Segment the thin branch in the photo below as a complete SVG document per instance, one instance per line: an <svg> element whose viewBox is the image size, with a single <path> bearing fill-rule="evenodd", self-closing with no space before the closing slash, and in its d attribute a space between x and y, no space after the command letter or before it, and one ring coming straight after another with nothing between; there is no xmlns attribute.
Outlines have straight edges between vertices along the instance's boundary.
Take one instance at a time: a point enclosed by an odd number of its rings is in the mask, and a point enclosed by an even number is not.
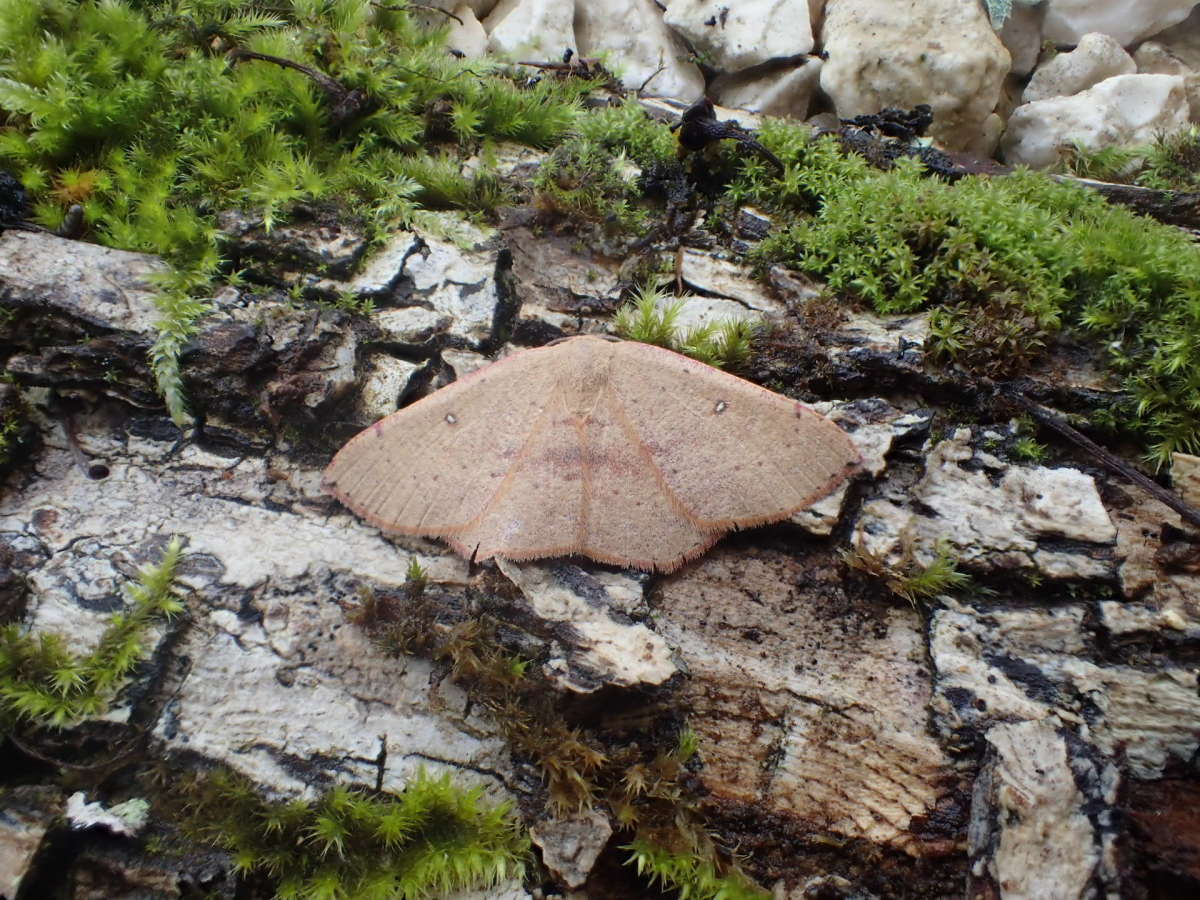
<svg viewBox="0 0 1200 900"><path fill-rule="evenodd" d="M1107 450L1068 424L1057 415L1029 399L1012 386L1000 385L1002 394L1028 413L1038 422L1056 432L1093 456L1108 470L1141 487L1148 493L1180 515L1184 520L1200 528L1200 511L1186 502L1176 494L1160 485L1128 462Z"/></svg>
<svg viewBox="0 0 1200 900"><path fill-rule="evenodd" d="M458 22L460 26L465 26L464 21L459 17L453 13L439 7L428 4L418 3L411 3L403 5L388 5L375 2L371 2L372 7L380 10L389 11L406 12L414 8L440 13L453 19Z"/></svg>
<svg viewBox="0 0 1200 900"><path fill-rule="evenodd" d="M317 84L325 93L330 103L332 120L336 123L341 123L360 114L367 101L366 93L357 89L348 89L335 79L316 68L285 58L253 51L242 48L236 48L227 55L231 65L244 60L256 60L270 63L297 71L305 75Z"/></svg>
<svg viewBox="0 0 1200 900"><path fill-rule="evenodd" d="M662 55L660 52L660 64L657 69L646 78L639 86L636 92L637 95L641 95L651 81L665 70L665 64L662 59Z"/></svg>
<svg viewBox="0 0 1200 900"><path fill-rule="evenodd" d="M1077 184L1095 191L1109 201L1131 207L1136 211L1162 222L1190 229L1200 228L1200 193L1156 189L1139 186L1105 182L1092 179L1066 175L1050 175L1052 179L1064 183Z"/></svg>

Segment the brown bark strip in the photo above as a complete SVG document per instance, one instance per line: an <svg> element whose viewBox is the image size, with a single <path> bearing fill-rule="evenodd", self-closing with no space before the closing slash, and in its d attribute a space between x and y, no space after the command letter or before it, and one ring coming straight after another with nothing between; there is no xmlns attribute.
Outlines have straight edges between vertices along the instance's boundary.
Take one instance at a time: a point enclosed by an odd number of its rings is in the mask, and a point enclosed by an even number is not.
<svg viewBox="0 0 1200 900"><path fill-rule="evenodd" d="M1058 182L1082 185L1101 194L1106 200L1130 207L1138 212L1165 223L1191 229L1200 228L1200 193L1162 190L1130 185L1111 183L1065 175L1051 175Z"/></svg>

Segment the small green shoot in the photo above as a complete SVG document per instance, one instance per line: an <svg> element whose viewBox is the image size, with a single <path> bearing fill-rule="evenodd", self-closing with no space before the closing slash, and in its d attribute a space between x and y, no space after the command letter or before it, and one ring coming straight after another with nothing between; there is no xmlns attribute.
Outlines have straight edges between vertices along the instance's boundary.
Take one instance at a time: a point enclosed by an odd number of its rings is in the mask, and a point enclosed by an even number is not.
<svg viewBox="0 0 1200 900"><path fill-rule="evenodd" d="M963 589L971 582L970 576L957 568L957 560L949 543L941 540L935 547L933 559L926 565L921 565L913 559L910 550L905 556L905 560L898 565L890 564L884 559L859 546L843 552L842 556L847 565L881 579L892 592L916 607L919 602L941 594Z"/></svg>
<svg viewBox="0 0 1200 900"><path fill-rule="evenodd" d="M618 309L614 319L614 328L619 336L626 339L668 348L675 347L678 329L677 321L685 305L685 300L677 298L668 302L668 293L650 282L635 288L631 301Z"/></svg>
<svg viewBox="0 0 1200 900"><path fill-rule="evenodd" d="M685 727L680 729L674 754L681 764L685 764L692 760L697 755L699 748L699 737L691 727Z"/></svg>
<svg viewBox="0 0 1200 900"><path fill-rule="evenodd" d="M1038 441L1034 437L1027 435L1021 435L1012 443L1011 453L1016 458L1037 463L1042 463L1048 458L1049 452L1046 446Z"/></svg>
<svg viewBox="0 0 1200 900"><path fill-rule="evenodd" d="M427 584L427 572L415 556L411 558L407 567L405 576L406 588L411 596L418 595L423 592Z"/></svg>
<svg viewBox="0 0 1200 900"><path fill-rule="evenodd" d="M688 297L672 298L665 290L651 281L635 288L631 301L617 310L613 322L616 333L623 338L664 347L719 368L744 366L752 353L752 342L759 326L752 321L737 319L706 323L680 331L678 321L686 306Z"/></svg>
<svg viewBox="0 0 1200 900"><path fill-rule="evenodd" d="M342 310L353 315L364 316L370 316L375 310L374 301L368 296L361 296L352 290L346 289L338 292L337 296L331 301L321 301L319 305L332 309Z"/></svg>
<svg viewBox="0 0 1200 900"><path fill-rule="evenodd" d="M1200 126L1193 125L1170 134L1159 134L1149 145L1109 147L1092 149L1077 143L1066 152L1063 159L1064 166L1070 173L1082 178L1135 185L1158 190L1193 192L1200 189Z"/></svg>

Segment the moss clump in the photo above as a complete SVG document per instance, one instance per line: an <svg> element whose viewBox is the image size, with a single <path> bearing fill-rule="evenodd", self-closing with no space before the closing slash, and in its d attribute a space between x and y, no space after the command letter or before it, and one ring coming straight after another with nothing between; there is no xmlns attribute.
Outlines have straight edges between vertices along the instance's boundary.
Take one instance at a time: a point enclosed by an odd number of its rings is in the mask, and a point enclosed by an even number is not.
<svg viewBox="0 0 1200 900"><path fill-rule="evenodd" d="M1151 458L1161 465L1174 450L1200 450L1200 254L1189 235L1107 203L1095 193L1025 171L1001 178L966 177L952 185L923 176L916 162L902 159L887 173L872 169L859 158L843 156L832 138L813 138L800 129L775 122L766 124L758 137L787 164L782 179L765 179L746 169L730 187L729 196L774 210L782 225L754 251L760 263L782 262L823 278L831 288L865 299L880 313L902 313L942 304L948 308L935 323L935 348L998 377L1014 375L1034 361L1036 348L1066 329L1089 333L1106 346L1111 370L1122 378L1127 400L1112 412L1110 424L1129 424L1149 442Z"/></svg>
<svg viewBox="0 0 1200 900"><path fill-rule="evenodd" d="M57 727L68 726L84 718L103 713L112 696L146 654L146 633L156 620L173 617L184 609L172 584L183 547L178 537L172 538L160 563L142 569L137 582L127 588L130 609L113 617L93 651L80 656L69 652L62 637L56 633L26 634L18 624L7 625L0 629L0 728L8 729L20 722Z"/></svg>
<svg viewBox="0 0 1200 900"><path fill-rule="evenodd" d="M598 225L614 235L645 235L657 217L654 206L647 197L644 172L664 166L672 160L674 141L667 128L649 118L638 103L626 102L605 107L580 118L574 131L540 167L534 179L534 203L545 216Z"/></svg>
<svg viewBox="0 0 1200 900"><path fill-rule="evenodd" d="M753 340L760 326L753 322L741 319L713 322L683 330L679 328L678 321L688 298L669 299L669 295L661 288L645 285L635 290L630 302L618 309L614 317L614 327L617 334L626 339L662 346L716 367L737 367L745 364L750 357Z"/></svg>
<svg viewBox="0 0 1200 900"><path fill-rule="evenodd" d="M487 209L495 200L495 177L487 171L466 175L455 160L428 146L440 143L446 155L498 137L546 147L561 139L578 115L576 99L588 83L548 79L526 88L495 63L456 60L444 50L444 32L419 29L404 8L360 0L292 0L261 6L228 0L169 0L138 4L114 0L0 0L0 164L12 168L32 197L34 219L51 230L59 226L72 203L81 205L90 238L113 247L162 254L176 269L162 284L160 337L152 352L153 369L173 417L182 422L187 416L177 358L208 306L201 298L223 265L215 212L232 206L259 215L268 230L297 203L333 200L376 230L421 220L421 204Z"/></svg>
<svg viewBox="0 0 1200 900"><path fill-rule="evenodd" d="M267 878L274 898L285 900L422 900L466 889L486 889L523 874L529 843L506 805L488 805L482 798L483 788L465 789L452 783L448 774L437 779L421 770L401 794L393 795L335 787L314 801L269 801L262 797L250 781L224 770L197 777L186 789L188 830L201 840L230 852L239 875Z"/></svg>

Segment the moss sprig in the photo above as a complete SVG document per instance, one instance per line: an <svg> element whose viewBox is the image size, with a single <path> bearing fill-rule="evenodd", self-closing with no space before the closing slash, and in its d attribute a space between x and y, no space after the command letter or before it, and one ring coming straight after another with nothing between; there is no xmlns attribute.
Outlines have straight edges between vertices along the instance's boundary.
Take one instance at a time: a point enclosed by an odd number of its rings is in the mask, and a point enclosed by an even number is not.
<svg viewBox="0 0 1200 900"><path fill-rule="evenodd" d="M1069 172L1080 177L1110 182L1131 184L1154 189L1191 192L1200 190L1200 127L1193 125L1188 128L1168 134L1161 134L1148 144L1142 145L1089 148L1077 143L1064 154L1063 166Z"/></svg>
<svg viewBox="0 0 1200 900"><path fill-rule="evenodd" d="M20 722L62 728L103 712L118 689L147 653L146 639L149 629L158 620L171 618L184 610L173 583L182 551L182 542L175 536L169 543L160 562L141 569L137 581L127 586L128 609L112 617L95 648L87 654L72 654L62 636L49 631L31 635L17 623L0 628L0 726L9 727Z"/></svg>
<svg viewBox="0 0 1200 900"><path fill-rule="evenodd" d="M639 838L622 847L630 853L628 864L634 866L640 876L663 891L674 890L682 900L764 900L772 895L754 884L737 870L720 872L710 856L692 851L672 851L645 838Z"/></svg>

